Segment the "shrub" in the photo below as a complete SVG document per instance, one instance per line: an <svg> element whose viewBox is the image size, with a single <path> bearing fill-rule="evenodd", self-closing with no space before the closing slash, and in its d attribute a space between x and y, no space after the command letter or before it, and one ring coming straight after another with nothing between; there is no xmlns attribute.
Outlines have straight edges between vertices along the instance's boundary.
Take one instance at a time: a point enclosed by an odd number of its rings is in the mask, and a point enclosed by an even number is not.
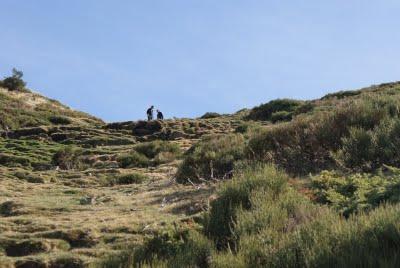
<svg viewBox="0 0 400 268"><path fill-rule="evenodd" d="M271 244L268 233L262 233L257 236L250 236L246 238L246 242L240 250L240 254L245 261L247 267L397 267L400 263L399 253L400 245L400 206L387 206L379 208L368 215L362 215L345 220L328 211L300 226L295 230L282 235L279 241Z"/></svg>
<svg viewBox="0 0 400 268"><path fill-rule="evenodd" d="M328 94L321 98L321 100L325 100L334 98L341 99L348 97L356 96L362 93L362 91L338 91L340 92L332 93Z"/></svg>
<svg viewBox="0 0 400 268"><path fill-rule="evenodd" d="M24 180L31 183L44 183L45 181L42 177L31 174L27 172L17 172L13 174L15 175L14 176L21 180Z"/></svg>
<svg viewBox="0 0 400 268"><path fill-rule="evenodd" d="M174 160L181 155L181 150L178 144L173 143L165 141L158 141L147 142L141 143L134 146L132 151L126 154L119 156L117 160L121 168L138 167L147 167L153 164L157 165L170 162Z"/></svg>
<svg viewBox="0 0 400 268"><path fill-rule="evenodd" d="M222 116L218 113L214 112L208 112L206 113L199 118L202 119L207 119L220 117Z"/></svg>
<svg viewBox="0 0 400 268"><path fill-rule="evenodd" d="M211 203L211 209L209 214L206 219L205 232L209 237L214 239L218 248L229 246L232 248L236 247L237 238L234 229L237 218L238 209L250 210L252 206L251 198L255 191L262 192L267 196L276 197L282 192L287 190L287 177L283 174L279 172L272 166L264 166L266 167L248 168L237 175L230 181L225 183L219 190L217 199Z"/></svg>
<svg viewBox="0 0 400 268"><path fill-rule="evenodd" d="M128 184L139 184L143 182L148 179L146 175L145 175L141 173L135 172L133 173L125 174L114 177L109 180L110 183L113 184L117 184L121 185Z"/></svg>
<svg viewBox="0 0 400 268"><path fill-rule="evenodd" d="M208 180L218 178L230 177L234 167L235 162L243 158L245 142L243 136L240 134L231 134L227 135L216 135L204 137L203 139L193 146L185 153L183 162L180 166L176 175L177 181L184 184L189 179L194 182L199 182L203 179Z"/></svg>
<svg viewBox="0 0 400 268"><path fill-rule="evenodd" d="M156 157L159 153L170 153L176 156L178 156L182 153L178 144L165 141L155 140L157 141L147 142L141 143L135 146L134 146L133 150L134 150L139 153L145 155L147 158L152 159Z"/></svg>
<svg viewBox="0 0 400 268"><path fill-rule="evenodd" d="M165 231L161 234L157 234L152 238L146 241L143 246L136 250L134 254L134 262L138 265L148 264L153 267L157 263L163 260L166 267L210 267L210 260L213 250L212 242L208 240L202 235L195 231L184 229L178 229L180 230L169 231Z"/></svg>
<svg viewBox="0 0 400 268"><path fill-rule="evenodd" d="M53 156L52 161L54 165L59 166L59 168L67 170L70 169L78 169L82 168L83 164L81 157L82 151L79 149L73 146L67 146L57 151Z"/></svg>
<svg viewBox="0 0 400 268"><path fill-rule="evenodd" d="M394 148L400 144L398 136L400 132L400 125L398 117L398 112L395 108L397 101L386 97L373 99L364 98L339 108L334 112L325 113L321 112L308 116L297 117L291 122L270 127L260 133L256 133L250 140L246 151L249 158L261 161L273 162L293 174L306 174L310 172L316 172L326 169L335 168L339 162L344 166L353 169L358 169L371 166L372 170L383 164L400 165L400 156Z"/></svg>
<svg viewBox="0 0 400 268"><path fill-rule="evenodd" d="M377 175L361 174L340 175L336 172L330 171L323 171L320 175L313 177L311 187L316 197L317 202L324 204L329 204L336 209L347 218L351 213L374 209L383 202L400 202L400 172L396 169L391 168L392 170L396 170L396 172L390 176Z"/></svg>
<svg viewBox="0 0 400 268"><path fill-rule="evenodd" d="M2 165L10 167L30 167L31 163L31 160L28 158L23 156L19 156L2 153L0 153L0 165Z"/></svg>
<svg viewBox="0 0 400 268"><path fill-rule="evenodd" d="M176 158L176 154L175 154L171 152L161 152L156 155L157 156L153 159L153 163L156 165L158 165L173 162Z"/></svg>
<svg viewBox="0 0 400 268"><path fill-rule="evenodd" d="M72 123L71 119L68 118L63 116L50 116L49 119L50 122L54 124L67 125Z"/></svg>
<svg viewBox="0 0 400 268"><path fill-rule="evenodd" d="M18 70L14 68L12 70L12 76L8 77L6 77L3 81L2 80L0 85L6 88L11 91L23 91L25 88L26 84L24 80L22 79L23 75L23 72Z"/></svg>
<svg viewBox="0 0 400 268"><path fill-rule="evenodd" d="M282 121L290 121L292 118L292 113L291 113L287 111L279 111L271 114L270 120L274 123L276 123Z"/></svg>
<svg viewBox="0 0 400 268"><path fill-rule="evenodd" d="M146 156L135 151L132 151L127 154L124 154L118 157L117 160L118 163L121 168L143 167L146 167L150 165L150 161Z"/></svg>
<svg viewBox="0 0 400 268"><path fill-rule="evenodd" d="M288 119L288 114L290 114L295 111L295 110L305 102L301 101L288 99L277 99L261 105L252 109L246 118L246 119L253 120L271 120L272 115L277 112L285 112L287 113L287 117Z"/></svg>
<svg viewBox="0 0 400 268"><path fill-rule="evenodd" d="M351 129L349 136L342 139L342 147L335 155L335 159L344 166L351 169L369 171L380 167L384 164L398 166L400 165L400 154L397 147L400 146L400 120L396 118L390 120L386 120L371 130L359 129Z"/></svg>

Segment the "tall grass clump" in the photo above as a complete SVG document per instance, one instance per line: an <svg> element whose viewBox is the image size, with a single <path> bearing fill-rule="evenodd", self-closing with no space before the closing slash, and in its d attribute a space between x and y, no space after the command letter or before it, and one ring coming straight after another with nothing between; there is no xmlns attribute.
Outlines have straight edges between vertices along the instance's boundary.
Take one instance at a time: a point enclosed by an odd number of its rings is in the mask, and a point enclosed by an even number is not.
<svg viewBox="0 0 400 268"><path fill-rule="evenodd" d="M244 158L245 138L240 134L230 134L228 135L214 135L205 137L200 141L191 147L184 155L183 163L180 166L177 173L176 178L178 182L183 183L190 181L195 182L199 182L202 180L220 179L230 177L234 168L235 162Z"/></svg>
<svg viewBox="0 0 400 268"><path fill-rule="evenodd" d="M165 141L158 141L146 142L135 145L131 151L122 155L118 156L117 161L121 168L142 167L146 167L171 162L180 157L182 153L180 148L177 144Z"/></svg>

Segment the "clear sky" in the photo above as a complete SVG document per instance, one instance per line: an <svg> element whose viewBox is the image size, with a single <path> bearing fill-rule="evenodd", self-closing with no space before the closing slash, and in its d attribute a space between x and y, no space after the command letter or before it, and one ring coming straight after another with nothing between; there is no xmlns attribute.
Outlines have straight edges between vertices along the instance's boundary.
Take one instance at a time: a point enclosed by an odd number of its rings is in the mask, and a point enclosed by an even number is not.
<svg viewBox="0 0 400 268"><path fill-rule="evenodd" d="M147 107L152 104L163 111L166 117L195 117L209 111L224 113L234 112L245 107L251 107L276 98L294 98L307 99L320 97L328 92L346 89L352 89L384 82L400 80L400 1L396 0L367 1L363 0L264 0L95 0L0 0L0 76L9 75L12 67L23 70L29 87L47 96L57 99L74 108L88 112L109 121L119 121L143 118Z"/></svg>

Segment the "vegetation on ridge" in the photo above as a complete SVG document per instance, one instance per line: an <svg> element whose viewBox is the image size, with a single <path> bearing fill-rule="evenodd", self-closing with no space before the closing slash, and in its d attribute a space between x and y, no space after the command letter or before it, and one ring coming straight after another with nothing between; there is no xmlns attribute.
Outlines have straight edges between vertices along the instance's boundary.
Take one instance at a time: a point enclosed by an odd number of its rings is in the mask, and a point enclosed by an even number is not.
<svg viewBox="0 0 400 268"><path fill-rule="evenodd" d="M0 135L0 266L21 267L304 267L398 267L400 246L400 157L398 153L400 131L400 83L390 83L355 91L344 91L327 95L320 99L311 101L277 100L231 115L208 113L203 118L154 121L122 122L106 124L97 119L26 90L0 89L1 119Z"/></svg>

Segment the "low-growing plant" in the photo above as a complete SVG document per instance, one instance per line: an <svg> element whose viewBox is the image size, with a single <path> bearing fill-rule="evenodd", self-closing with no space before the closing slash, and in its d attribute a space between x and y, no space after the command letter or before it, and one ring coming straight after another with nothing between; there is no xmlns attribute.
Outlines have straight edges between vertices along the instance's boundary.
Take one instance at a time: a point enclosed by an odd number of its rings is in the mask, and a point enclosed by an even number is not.
<svg viewBox="0 0 400 268"><path fill-rule="evenodd" d="M128 184L139 184L147 180L148 178L147 176L141 173L137 172L132 172L128 174L117 175L119 176L112 177L108 180L110 184L117 184L121 185Z"/></svg>
<svg viewBox="0 0 400 268"><path fill-rule="evenodd" d="M57 166L62 169L68 170L69 169L79 169L83 167L83 162L81 158L82 150L73 146L65 146L65 147L59 150L53 155L52 162L55 166Z"/></svg>
<svg viewBox="0 0 400 268"><path fill-rule="evenodd" d="M25 88L26 84L24 80L22 79L23 75L23 72L18 70L14 68L12 70L12 76L4 78L4 80L0 81L0 86L4 87L11 91L23 91Z"/></svg>
<svg viewBox="0 0 400 268"><path fill-rule="evenodd" d="M43 183L45 182L44 178L41 177L33 174L27 173L29 172L23 172L19 171L15 173L14 172L14 176L21 180L24 180L31 183Z"/></svg>
<svg viewBox="0 0 400 268"><path fill-rule="evenodd" d="M256 133L250 140L247 147L247 157L261 161L272 162L283 168L290 173L303 175L312 172L318 172L325 169L337 168L339 166L352 169L377 169L383 164L398 166L400 162L400 156L396 148L400 143L398 136L400 132L399 112L395 105L400 104L399 100L383 97L373 98L363 98L353 102L346 106L340 107L335 112L321 112L308 116L297 117L291 122L268 127L264 131Z"/></svg>
<svg viewBox="0 0 400 268"><path fill-rule="evenodd" d="M206 113L199 118L203 119L207 119L216 118L222 116L218 113L214 112L208 112Z"/></svg>
<svg viewBox="0 0 400 268"><path fill-rule="evenodd" d="M67 125L72 123L71 119L67 118L69 117L60 116L56 116L54 115L49 117L49 121L54 124Z"/></svg>
<svg viewBox="0 0 400 268"><path fill-rule="evenodd" d="M135 151L134 151L129 152L129 153L121 155L117 158L117 161L120 167L123 168L142 167L146 167L150 165L150 160L144 155Z"/></svg>
<svg viewBox="0 0 400 268"><path fill-rule="evenodd" d="M185 153L183 162L179 168L176 177L177 181L181 183L185 183L189 180L193 182L200 182L202 179L207 180L218 178L227 178L231 177L234 167L236 161L241 160L244 156L244 152L245 142L244 137L240 134L231 134L227 135L216 135L204 137L201 141L194 145Z"/></svg>
<svg viewBox="0 0 400 268"><path fill-rule="evenodd" d="M290 121L292 118L292 113L291 113L287 111L278 111L271 114L270 119L272 123L276 123L282 121Z"/></svg>
<svg viewBox="0 0 400 268"><path fill-rule="evenodd" d="M181 153L180 146L175 143L164 141L156 140L156 141L140 143L140 144L134 146L133 150L139 153L144 155L148 158L151 159L155 158L158 154L163 153L170 153L174 155L179 156Z"/></svg>
<svg viewBox="0 0 400 268"><path fill-rule="evenodd" d="M136 265L140 265L147 264L151 266L160 261L164 261L165 267L210 267L211 261L211 256L214 249L211 241L197 232L184 228L182 229L165 231L146 241L144 245L135 251L134 258Z"/></svg>
<svg viewBox="0 0 400 268"><path fill-rule="evenodd" d="M305 103L303 101L287 99L277 99L253 108L247 116L246 119L253 120L263 120L267 121L271 120L274 113L275 113L275 121L283 121L277 119L281 119L290 120L291 118L291 114L299 107Z"/></svg>
<svg viewBox="0 0 400 268"><path fill-rule="evenodd" d="M400 202L400 173L397 169L391 168L391 170L396 170L396 172L389 175L352 174L346 175L341 175L333 171L324 171L317 176L312 177L311 189L312 189L316 197L317 202L330 205L336 209L347 218L351 213L370 210L385 202L391 202L395 203Z"/></svg>

